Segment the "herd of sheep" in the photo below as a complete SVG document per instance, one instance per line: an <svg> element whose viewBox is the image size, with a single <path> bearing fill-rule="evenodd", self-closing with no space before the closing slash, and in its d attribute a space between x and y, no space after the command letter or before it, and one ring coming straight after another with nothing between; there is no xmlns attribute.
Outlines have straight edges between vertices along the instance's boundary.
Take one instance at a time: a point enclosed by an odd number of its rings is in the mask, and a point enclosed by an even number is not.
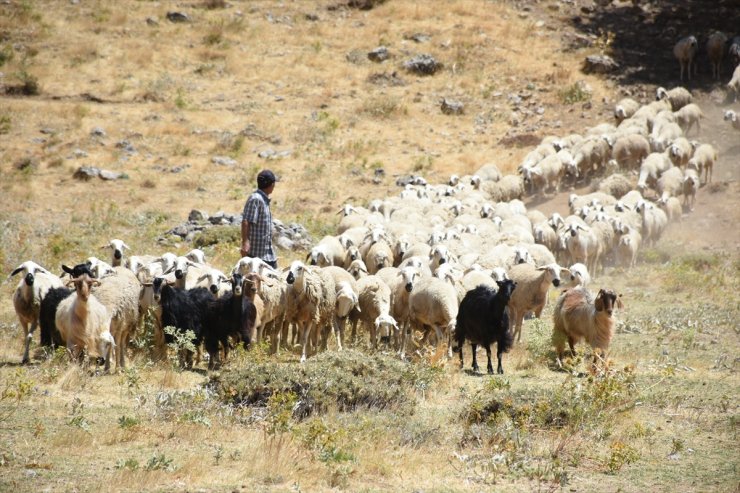
<svg viewBox="0 0 740 493"><path fill-rule="evenodd" d="M12 300L25 335L23 362L29 361L29 346L35 330L40 327L42 346L66 346L73 357L101 358L123 369L130 338L143 330L145 315L153 316L155 354L165 357L169 343L186 338L198 349L203 343L209 356L209 368L216 368L233 344L269 340L273 351L300 343L302 362L334 338L339 351L346 343L345 326L351 326L351 341L366 332L372 347L384 344L395 349L401 357L426 345L445 347L451 358L454 338L462 359L463 341L484 345L490 358L490 343L497 342L501 373L501 354L520 338L525 315L541 316L551 287L568 286L555 305L553 342L560 362L565 344L584 339L597 351L607 352L613 329L612 309L622 303L608 288L593 296L586 287L609 266L633 267L641 245L651 245L660 239L670 221L678 221L694 208L695 196L702 183L710 183L718 152L710 145L687 139L689 133L699 134L702 112L685 88L657 89L656 100L644 105L630 98L619 101L614 110L615 122L593 126L582 135L548 136L520 162L516 174L503 175L493 163L483 166L472 176L452 176L447 184L429 185L422 178L405 186L398 196L371 201L366 207L344 204L336 234L324 237L305 257L279 272L258 259L243 257L227 275L208 263L202 250L194 249L186 255L127 255L128 246L119 239L110 240L110 263L91 256L59 277L32 261L23 262L10 275L23 274ZM569 197L569 216L526 208L521 198L589 183L595 177L599 183L591 194ZM181 365L192 366L192 348L182 350ZM728 110L724 118L738 128L736 115ZM740 75L736 69L734 81L740 85Z"/></svg>

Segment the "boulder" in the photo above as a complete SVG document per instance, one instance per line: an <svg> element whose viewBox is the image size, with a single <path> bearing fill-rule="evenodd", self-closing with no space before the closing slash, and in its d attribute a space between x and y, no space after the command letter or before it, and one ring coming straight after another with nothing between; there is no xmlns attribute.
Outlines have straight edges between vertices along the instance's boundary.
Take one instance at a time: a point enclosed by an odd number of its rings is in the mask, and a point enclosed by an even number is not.
<svg viewBox="0 0 740 493"><path fill-rule="evenodd" d="M583 68L583 72L588 74L595 73L609 73L619 68L619 66L614 59L606 55L593 55L586 57Z"/></svg>

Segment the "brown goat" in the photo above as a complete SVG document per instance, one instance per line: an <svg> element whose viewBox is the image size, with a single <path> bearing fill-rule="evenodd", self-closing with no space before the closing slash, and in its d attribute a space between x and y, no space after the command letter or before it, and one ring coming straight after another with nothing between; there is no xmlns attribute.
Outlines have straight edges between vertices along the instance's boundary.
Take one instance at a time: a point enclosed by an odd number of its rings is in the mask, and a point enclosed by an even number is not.
<svg viewBox="0 0 740 493"><path fill-rule="evenodd" d="M601 357L605 360L614 330L615 320L613 313L615 307L622 308L622 303L619 296L613 291L608 289L601 289L595 299L591 293L585 288L573 288L563 292L557 301L554 312L553 343L556 349L558 366L562 368L562 359L566 339L573 355L575 344L584 338L594 350L594 365Z"/></svg>

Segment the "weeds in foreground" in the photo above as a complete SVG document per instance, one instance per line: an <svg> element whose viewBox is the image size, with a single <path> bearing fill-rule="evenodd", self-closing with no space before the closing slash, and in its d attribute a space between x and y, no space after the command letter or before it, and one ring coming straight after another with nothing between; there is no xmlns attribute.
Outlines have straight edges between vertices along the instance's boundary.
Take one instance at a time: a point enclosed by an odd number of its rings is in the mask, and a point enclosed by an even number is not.
<svg viewBox="0 0 740 493"><path fill-rule="evenodd" d="M18 368L12 378L6 381L0 398L0 402L4 407L8 404L8 408L0 411L0 423L7 421L32 394L35 383L28 375L25 370Z"/></svg>

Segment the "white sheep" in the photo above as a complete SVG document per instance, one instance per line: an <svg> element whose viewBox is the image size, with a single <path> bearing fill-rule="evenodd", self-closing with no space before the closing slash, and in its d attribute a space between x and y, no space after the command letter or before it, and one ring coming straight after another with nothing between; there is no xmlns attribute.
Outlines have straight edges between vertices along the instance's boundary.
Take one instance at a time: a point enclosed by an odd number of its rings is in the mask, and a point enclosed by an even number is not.
<svg viewBox="0 0 740 493"><path fill-rule="evenodd" d="M202 264L206 264L206 259L205 252L199 248L195 248L186 253L185 257L195 263Z"/></svg>
<svg viewBox="0 0 740 493"><path fill-rule="evenodd" d="M371 245L364 257L364 261L369 274L374 274L383 267L390 267L394 265L395 259L392 248L388 242L380 240Z"/></svg>
<svg viewBox="0 0 740 493"><path fill-rule="evenodd" d="M677 123L669 122L659 126L655 126L652 133L649 138L652 152L662 152L675 140L683 136L683 132Z"/></svg>
<svg viewBox="0 0 740 493"><path fill-rule="evenodd" d="M481 185L481 189L486 193L488 199L497 202L503 202L521 198L524 192L524 185L520 176L507 174L503 176L498 182L489 181L485 182Z"/></svg>
<svg viewBox="0 0 740 493"><path fill-rule="evenodd" d="M679 167L673 167L662 173L657 181L656 190L659 196L667 195L670 196L676 196L681 195L683 188L683 183L684 173Z"/></svg>
<svg viewBox="0 0 740 493"><path fill-rule="evenodd" d="M571 286L578 287L587 287L591 280L591 277L586 266L581 263L573 263L568 269L570 273Z"/></svg>
<svg viewBox="0 0 740 493"><path fill-rule="evenodd" d="M674 140L672 144L668 147L667 152L670 159L674 166L685 167L692 156L694 152L694 149L690 142L684 137L679 137L678 139ZM688 108L690 105L684 108Z"/></svg>
<svg viewBox="0 0 740 493"><path fill-rule="evenodd" d="M706 50L712 69L712 75L714 79L719 79L721 72L721 65L724 54L726 44L728 40L727 36L723 32L717 31L709 36L706 43Z"/></svg>
<svg viewBox="0 0 740 493"><path fill-rule="evenodd" d="M634 268L636 261L638 252L642 242L642 237L639 231L628 226L625 226L615 248L615 259L618 265L625 267Z"/></svg>
<svg viewBox="0 0 740 493"><path fill-rule="evenodd" d="M616 197L620 197L629 192L632 188L632 184L628 178L624 175L619 173L614 173L599 182L597 191L603 193Z"/></svg>
<svg viewBox="0 0 740 493"><path fill-rule="evenodd" d="M337 322L336 327L338 330L336 337L339 351L342 349L342 342L344 339L344 322L359 302L358 294L355 287L346 281L340 281L336 286L336 314Z"/></svg>
<svg viewBox="0 0 740 493"><path fill-rule="evenodd" d="M371 346L377 348L377 329L386 328L390 325L397 339L400 330L397 323L391 315L391 290L385 282L378 275L368 275L357 281L358 303L358 308L350 314L350 320L352 324L352 338L355 339L358 322L362 322L369 330Z"/></svg>
<svg viewBox="0 0 740 493"><path fill-rule="evenodd" d="M301 337L302 353L300 361L305 362L307 356L309 337L317 347L318 336L322 328L331 323L334 314L336 303L336 289L333 278L321 269L308 267L299 261L292 261L287 278L287 283L293 285L297 299L296 310L293 321L297 324Z"/></svg>
<svg viewBox="0 0 740 493"><path fill-rule="evenodd" d="M669 103L670 107L669 109L675 112L684 106L692 102L692 94L686 89L679 86L667 91L665 88L661 87L657 88L656 93L656 100L661 101L665 100Z"/></svg>
<svg viewBox="0 0 740 493"><path fill-rule="evenodd" d="M731 79L727 85L728 91L731 91L734 95L733 101L737 103L738 97L740 94L740 63L734 70L733 75Z"/></svg>
<svg viewBox="0 0 740 493"><path fill-rule="evenodd" d="M40 304L50 289L62 287L61 279L33 261L25 261L12 271L9 278L23 272L23 277L19 282L13 294L13 304L20 323L24 331L24 350L22 360L24 364L30 361L29 353L31 341L35 330L39 323Z"/></svg>
<svg viewBox="0 0 740 493"><path fill-rule="evenodd" d="M571 223L565 229L563 233L566 238L565 243L566 248L570 256L571 261L575 263L579 262L587 265L590 272L595 272L603 254L604 250L600 240L595 231L590 227L575 223Z"/></svg>
<svg viewBox="0 0 740 493"><path fill-rule="evenodd" d="M622 303L620 297L610 290L601 289L595 299L589 291L582 287L567 289L561 294L556 303L553 318L554 323L552 340L556 350L558 367L562 367L562 361L566 340L573 355L574 345L584 338L595 351L594 358L594 364L600 358L606 359L608 350L615 328L615 319L612 314L615 308L622 308Z"/></svg>
<svg viewBox="0 0 740 493"><path fill-rule="evenodd" d="M399 269L393 268L381 269L377 274L389 287L391 291L391 315L401 329L401 332L395 342L395 346L403 359L404 355L405 347L404 345L409 323L409 297L416 283L420 277L418 269L411 266L407 266Z"/></svg>
<svg viewBox="0 0 740 493"><path fill-rule="evenodd" d="M509 302L510 318L510 327L517 340L521 340L521 330L524 317L527 312L532 311L538 319L548 299L549 284L559 287L561 280L561 273L568 273L568 270L561 267L555 263L538 267L525 263L512 266L508 272L510 279L516 283L517 287Z"/></svg>
<svg viewBox="0 0 740 493"><path fill-rule="evenodd" d="M637 169L650 152L650 145L648 141L644 136L636 134L629 134L618 138L614 143L611 154L612 158L616 160L620 168L626 170Z"/></svg>
<svg viewBox="0 0 740 493"><path fill-rule="evenodd" d="M704 175L704 183L710 183L712 179L713 168L718 158L716 149L710 144L700 144L694 151L694 155L688 162L687 169L695 169L701 178L702 172Z"/></svg>
<svg viewBox="0 0 740 493"><path fill-rule="evenodd" d="M680 80L683 80L684 68L687 67L687 72L688 80L691 80L691 72L692 64L698 49L698 42L695 36L692 35L681 39L674 45L673 51L674 57L680 62ZM697 67L694 65L695 71Z"/></svg>
<svg viewBox="0 0 740 493"><path fill-rule="evenodd" d="M363 277L369 275L368 269L364 262L360 258L351 263L347 269L347 271L356 281Z"/></svg>
<svg viewBox="0 0 740 493"><path fill-rule="evenodd" d="M645 159L640 167L637 184L637 189L642 192L644 192L648 186L656 186L658 180L662 174L673 166L672 162L667 154L662 152L656 152L648 155Z"/></svg>
<svg viewBox="0 0 740 493"><path fill-rule="evenodd" d="M90 270L94 277L101 278L111 274L115 273L113 266L93 256L94 257L88 257L85 262Z"/></svg>
<svg viewBox="0 0 740 493"><path fill-rule="evenodd" d="M492 163L488 163L483 165L475 172L474 177L478 177L481 181L488 181L497 182L502 178L502 174L496 164ZM471 177L471 182L473 181Z"/></svg>
<svg viewBox="0 0 740 493"><path fill-rule="evenodd" d="M108 244L101 247L103 249L111 249L111 265L115 267L121 265L123 260L124 254L124 250L130 250L130 247L126 243L119 239L111 239Z"/></svg>
<svg viewBox="0 0 740 493"><path fill-rule="evenodd" d="M642 229L642 236L644 244L653 245L659 240L667 226L667 216L663 211L648 201L642 200L636 206L635 210L642 215L643 220Z"/></svg>
<svg viewBox="0 0 740 493"><path fill-rule="evenodd" d="M110 369L111 354L115 346L115 342L110 330L110 316L106 307L101 304L91 292L91 288L101 282L91 278L86 274L68 281L67 285L74 284L75 292L60 302L57 308L55 316L55 324L72 358L76 360L85 352L88 358L95 356L105 358L105 371Z"/></svg>
<svg viewBox="0 0 740 493"><path fill-rule="evenodd" d="M636 101L630 98L624 98L619 101L615 107L614 114L616 120L619 123L633 116L638 109L640 108L640 104Z"/></svg>
<svg viewBox="0 0 740 493"><path fill-rule="evenodd" d="M341 266L344 262L346 254L346 250L337 236L324 236L317 245L313 247L307 255L306 260L311 265L323 267L334 265Z"/></svg>
<svg viewBox="0 0 740 493"><path fill-rule="evenodd" d="M740 130L740 118L736 112L732 110L726 110L724 114L724 121L729 121L732 126L735 130Z"/></svg>
<svg viewBox="0 0 740 493"><path fill-rule="evenodd" d="M688 134L695 125L698 133L701 130L700 121L704 116L699 106L693 103L691 103L684 106L675 112L676 122L685 134Z"/></svg>
<svg viewBox="0 0 740 493"><path fill-rule="evenodd" d="M558 192L560 187L560 179L564 173L563 160L565 155L551 154L532 166L523 169L522 175L525 185L530 183L532 192L544 193L548 189ZM567 161L569 162L573 159L568 152L568 157ZM568 151L558 151L562 153Z"/></svg>
<svg viewBox="0 0 740 493"><path fill-rule="evenodd" d="M676 197L666 196L662 196L655 202L665 213L669 222L677 221L681 221L682 217L682 208L680 200ZM684 201L687 197L686 181L684 183Z"/></svg>
<svg viewBox="0 0 740 493"><path fill-rule="evenodd" d="M451 338L455 328L458 306L457 292L451 284L434 277L421 279L414 287L409 296L409 321L412 328L423 330L426 336L432 328L436 335L437 350L445 338L448 344L447 357L452 358L452 351ZM407 346L406 340L410 336L406 334L402 346L404 350Z"/></svg>
<svg viewBox="0 0 740 493"><path fill-rule="evenodd" d="M114 273L100 279L98 285L92 289L92 293L100 304L105 307L110 318L109 329L115 341L115 349L117 370L125 369L125 358L129 342L135 333L140 318L139 309L142 286L138 278L127 268L119 266L114 268Z"/></svg>

